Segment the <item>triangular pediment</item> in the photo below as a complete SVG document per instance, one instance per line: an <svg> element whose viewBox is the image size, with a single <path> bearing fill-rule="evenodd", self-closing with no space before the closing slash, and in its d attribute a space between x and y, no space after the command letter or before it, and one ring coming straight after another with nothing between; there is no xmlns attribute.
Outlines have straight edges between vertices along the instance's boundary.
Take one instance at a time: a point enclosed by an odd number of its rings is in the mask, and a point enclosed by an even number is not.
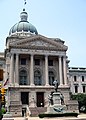
<svg viewBox="0 0 86 120"><path fill-rule="evenodd" d="M24 38L22 38L20 39L10 43L10 47L14 47L17 48L15 47L20 48L29 48L32 49L30 48L39 49L50 49L59 50L57 49L62 50L67 50L67 46L64 45L61 41L57 40L57 41L53 39L45 37L40 35L35 35L37 36L32 36Z"/></svg>

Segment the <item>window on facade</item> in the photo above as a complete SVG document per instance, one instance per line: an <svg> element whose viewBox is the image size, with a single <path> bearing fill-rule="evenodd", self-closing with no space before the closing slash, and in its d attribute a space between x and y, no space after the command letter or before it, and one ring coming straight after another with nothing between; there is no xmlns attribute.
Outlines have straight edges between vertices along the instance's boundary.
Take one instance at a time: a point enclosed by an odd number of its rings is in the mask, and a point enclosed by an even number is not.
<svg viewBox="0 0 86 120"><path fill-rule="evenodd" d="M74 76L74 81L77 81L77 78L78 77Z"/></svg>
<svg viewBox="0 0 86 120"><path fill-rule="evenodd" d="M82 82L84 82L84 76L82 76Z"/></svg>
<svg viewBox="0 0 86 120"><path fill-rule="evenodd" d="M21 65L26 65L26 58L21 58Z"/></svg>
<svg viewBox="0 0 86 120"><path fill-rule="evenodd" d="M51 71L49 71L49 85L55 85L53 83L55 79L54 73Z"/></svg>
<svg viewBox="0 0 86 120"><path fill-rule="evenodd" d="M42 85L41 74L39 70L38 70L34 72L34 84L37 85Z"/></svg>
<svg viewBox="0 0 86 120"><path fill-rule="evenodd" d="M40 59L35 59L35 65L40 65Z"/></svg>
<svg viewBox="0 0 86 120"><path fill-rule="evenodd" d="M81 86L83 87L83 93L85 93L85 88L86 90L85 86Z"/></svg>
<svg viewBox="0 0 86 120"><path fill-rule="evenodd" d="M21 70L23 71L20 71L19 76L19 85L27 85L27 72L25 70Z"/></svg>
<svg viewBox="0 0 86 120"><path fill-rule="evenodd" d="M49 66L53 66L53 60L49 60L48 63Z"/></svg>
<svg viewBox="0 0 86 120"><path fill-rule="evenodd" d="M78 93L78 86L76 84L75 89L75 93Z"/></svg>

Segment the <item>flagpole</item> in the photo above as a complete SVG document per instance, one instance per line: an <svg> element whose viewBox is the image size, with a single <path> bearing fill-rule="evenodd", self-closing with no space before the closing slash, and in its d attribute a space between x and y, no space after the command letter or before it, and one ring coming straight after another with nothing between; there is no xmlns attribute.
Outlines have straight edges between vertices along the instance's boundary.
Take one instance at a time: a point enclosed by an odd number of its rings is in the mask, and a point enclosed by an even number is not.
<svg viewBox="0 0 86 120"><path fill-rule="evenodd" d="M25 10L25 5L28 3L26 2L28 1L24 0L24 8Z"/></svg>

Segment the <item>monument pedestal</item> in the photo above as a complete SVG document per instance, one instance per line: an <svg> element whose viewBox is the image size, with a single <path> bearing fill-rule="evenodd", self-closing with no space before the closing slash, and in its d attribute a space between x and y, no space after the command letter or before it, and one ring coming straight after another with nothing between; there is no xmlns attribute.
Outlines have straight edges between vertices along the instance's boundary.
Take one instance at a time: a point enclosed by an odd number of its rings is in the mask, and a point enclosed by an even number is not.
<svg viewBox="0 0 86 120"><path fill-rule="evenodd" d="M61 105L61 98L60 97L61 93L60 92L56 92L54 93L53 94L53 104L56 105Z"/></svg>
<svg viewBox="0 0 86 120"><path fill-rule="evenodd" d="M51 114L60 113L65 113L67 109L66 105L63 104L62 106L61 96L62 98L62 96L60 92L54 92L53 95L53 105L50 105L47 109L47 113L50 113L48 114L53 113Z"/></svg>
<svg viewBox="0 0 86 120"><path fill-rule="evenodd" d="M52 112L52 114L61 113L65 113L67 109L66 105L52 105L47 108L47 113L51 114Z"/></svg>

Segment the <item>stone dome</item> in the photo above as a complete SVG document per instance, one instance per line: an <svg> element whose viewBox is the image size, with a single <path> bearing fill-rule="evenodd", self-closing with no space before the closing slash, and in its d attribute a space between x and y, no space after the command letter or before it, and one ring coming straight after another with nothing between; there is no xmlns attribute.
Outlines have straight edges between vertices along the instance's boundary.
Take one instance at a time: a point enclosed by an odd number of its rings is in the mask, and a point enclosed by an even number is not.
<svg viewBox="0 0 86 120"><path fill-rule="evenodd" d="M27 21L28 15L26 11L25 10L25 9L22 10L24 11L20 13L20 15L21 21L20 21L17 23L10 29L9 34L10 35L17 32L25 32L32 33L37 35L38 33L36 28L34 27L36 26L34 26L30 23Z"/></svg>

